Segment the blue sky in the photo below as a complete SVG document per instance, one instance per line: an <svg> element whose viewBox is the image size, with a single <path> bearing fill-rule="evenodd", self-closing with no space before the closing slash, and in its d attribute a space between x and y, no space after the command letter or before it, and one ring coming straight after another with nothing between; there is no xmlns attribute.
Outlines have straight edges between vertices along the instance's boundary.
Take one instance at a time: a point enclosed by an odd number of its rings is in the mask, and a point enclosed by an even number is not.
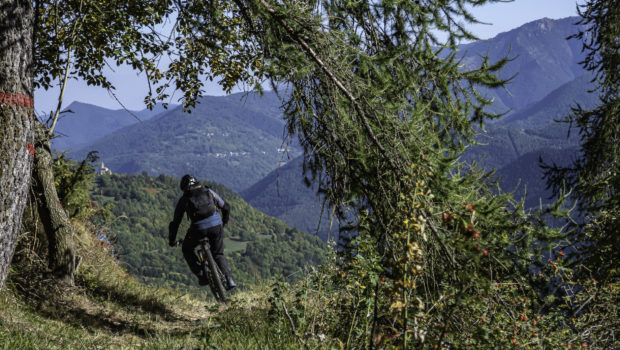
<svg viewBox="0 0 620 350"><path fill-rule="evenodd" d="M576 3L583 4L586 0L517 0L510 2L505 2L476 7L472 11L476 18L488 24L480 24L469 27L477 36L483 39L491 38L499 33L511 30L531 21L546 17L554 19L576 16ZM143 99L147 90L147 84L145 78L126 68L118 68L113 72L109 72L110 79L116 87L116 94L125 107L132 110L140 110L144 108ZM67 106L74 101L84 102L111 109L119 109L123 108L105 89L87 86L84 82L72 80L68 83L63 105ZM58 95L58 89L35 91L35 106L38 114L47 113L56 108ZM222 90L215 84L206 84L206 95L223 95ZM170 103L176 103L179 93Z"/></svg>

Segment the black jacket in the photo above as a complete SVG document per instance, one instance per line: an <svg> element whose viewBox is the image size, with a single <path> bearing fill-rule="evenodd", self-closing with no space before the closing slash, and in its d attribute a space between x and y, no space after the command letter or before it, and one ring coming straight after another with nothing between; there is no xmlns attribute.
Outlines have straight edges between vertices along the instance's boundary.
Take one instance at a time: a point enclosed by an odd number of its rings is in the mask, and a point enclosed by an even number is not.
<svg viewBox="0 0 620 350"><path fill-rule="evenodd" d="M175 208L173 221L169 225L169 243L172 245L176 239L178 228L187 209L187 201L191 192L192 191L203 190L202 185L198 185L185 192L178 202ZM222 218L223 226L227 224L229 220L230 208L228 204L216 193L210 188L206 187L206 188L210 193L213 197L214 203L216 207L220 209L222 213Z"/></svg>

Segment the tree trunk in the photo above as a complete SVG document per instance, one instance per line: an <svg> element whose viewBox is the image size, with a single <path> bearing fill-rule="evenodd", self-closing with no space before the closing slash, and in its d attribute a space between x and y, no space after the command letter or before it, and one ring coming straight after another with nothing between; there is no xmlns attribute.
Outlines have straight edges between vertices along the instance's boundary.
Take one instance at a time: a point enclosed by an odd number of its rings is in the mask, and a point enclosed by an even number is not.
<svg viewBox="0 0 620 350"><path fill-rule="evenodd" d="M0 0L0 290L4 284L14 251L18 233L20 230L22 217L27 198L34 150L33 143L33 71L32 66L33 40L33 9L31 0Z"/></svg>
<svg viewBox="0 0 620 350"><path fill-rule="evenodd" d="M55 184L53 170L53 163L49 139L46 129L38 120L35 124L35 155L33 171L33 186L39 216L42 222L48 241L48 253L49 266L58 282L73 285L74 277L75 257L73 241L74 230L69 223L69 219L58 197Z"/></svg>

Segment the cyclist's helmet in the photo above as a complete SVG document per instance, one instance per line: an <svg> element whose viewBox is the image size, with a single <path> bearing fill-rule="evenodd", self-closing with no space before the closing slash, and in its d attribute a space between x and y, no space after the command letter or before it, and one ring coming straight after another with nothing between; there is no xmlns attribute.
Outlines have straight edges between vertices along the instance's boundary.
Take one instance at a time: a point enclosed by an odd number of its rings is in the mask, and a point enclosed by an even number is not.
<svg viewBox="0 0 620 350"><path fill-rule="evenodd" d="M180 184L180 188L182 191L186 191L190 189L193 186L197 185L198 181L191 175L187 174L182 177Z"/></svg>

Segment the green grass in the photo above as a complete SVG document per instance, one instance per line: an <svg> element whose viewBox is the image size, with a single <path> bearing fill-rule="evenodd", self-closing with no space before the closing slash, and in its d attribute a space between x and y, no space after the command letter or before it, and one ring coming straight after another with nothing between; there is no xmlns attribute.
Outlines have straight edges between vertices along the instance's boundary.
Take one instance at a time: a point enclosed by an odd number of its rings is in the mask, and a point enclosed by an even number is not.
<svg viewBox="0 0 620 350"><path fill-rule="evenodd" d="M245 252L248 242L246 241L240 241L227 238L225 238L224 241L225 253L230 253L239 251L240 252Z"/></svg>
<svg viewBox="0 0 620 350"><path fill-rule="evenodd" d="M225 253L241 252L245 252L249 241L243 241L239 240L239 237L231 237L229 238L225 238L224 241ZM271 238L273 236L269 234L258 234L257 237L259 239Z"/></svg>
<svg viewBox="0 0 620 350"><path fill-rule="evenodd" d="M144 285L120 267L109 253L98 245L95 236L83 227L78 227L77 241L83 262L77 273L75 287L61 288L44 277L46 262L37 258L28 244L24 244L18 249L6 284L0 294L0 349L139 349L300 349L304 348L321 349L338 348L331 342L302 339L292 333L287 320L270 313L271 307L268 299L272 294L270 285L262 284L231 295L229 305L225 306L185 293L165 288L155 288Z"/></svg>
<svg viewBox="0 0 620 350"><path fill-rule="evenodd" d="M80 306L72 307L69 311L54 313L35 310L25 302L15 297L15 293L10 288L0 293L0 350L9 349L305 349L304 343L313 345L308 348L317 349L326 349L335 348L334 343L300 339L291 333L288 324L282 319L270 318L267 300L268 291L264 289L240 293L233 296L229 307L223 309L217 304L200 302L186 298L169 304L173 315L179 303L197 303L196 315L187 314L174 316L158 315L153 311L137 312L135 308L119 305L117 301L100 301L96 304L103 308L100 313L95 313L87 319L80 320L70 319L70 315ZM117 322L119 326L113 329L102 320L107 317L110 324ZM122 323L120 314L124 314L132 321L127 324ZM161 298L161 291L150 291L155 293L157 299ZM83 305L83 299L76 305Z"/></svg>

